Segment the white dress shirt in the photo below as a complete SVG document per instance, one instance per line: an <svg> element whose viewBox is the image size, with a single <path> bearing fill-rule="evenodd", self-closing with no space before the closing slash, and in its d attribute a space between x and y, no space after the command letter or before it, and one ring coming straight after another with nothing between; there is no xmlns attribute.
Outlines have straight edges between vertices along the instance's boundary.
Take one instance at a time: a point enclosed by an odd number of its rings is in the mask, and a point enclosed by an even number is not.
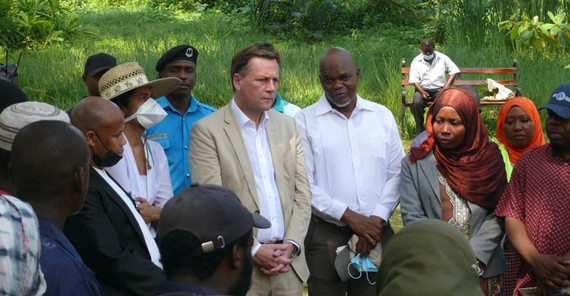
<svg viewBox="0 0 570 296"><path fill-rule="evenodd" d="M233 99L232 101L232 110L236 116L253 171L260 208L260 215L271 221L271 227L266 229L258 229L257 240L261 243L269 243L277 241L282 241L284 237L284 221L280 197L278 192L275 178L273 162L265 128L270 119L266 111L264 112L258 128L253 121L248 118L239 108Z"/></svg>
<svg viewBox="0 0 570 296"><path fill-rule="evenodd" d="M339 225L346 225L339 221L347 208L365 216L377 216L387 221L398 203L399 197L400 166L404 153L396 122L392 114L386 107L363 99L358 94L356 106L349 119L331 107L324 94L318 102L299 112L296 117L304 142L307 169L312 195L312 208L326 220Z"/></svg>
<svg viewBox="0 0 570 296"><path fill-rule="evenodd" d="M156 243L145 222L141 215L135 207L133 200L128 196L125 192L104 170L97 168L93 167L97 173L99 173L103 179L107 182L120 197L127 206L136 220L139 227L142 233L148 250L151 257L151 261L160 268L162 269L162 265L160 261L160 253Z"/></svg>
<svg viewBox="0 0 570 296"><path fill-rule="evenodd" d="M449 57L442 53L434 51L435 55L434 60L431 64L424 60L422 53L415 57L410 66L409 81L410 84L416 83L420 83L421 87L427 89L437 89L443 87L447 81L445 74L447 73L450 75L460 73L459 69Z"/></svg>
<svg viewBox="0 0 570 296"><path fill-rule="evenodd" d="M147 140L145 147L145 157L150 161L151 168L147 170L147 175L140 175L131 147L128 140L124 147L123 158L115 165L111 167L105 168L106 172L117 181L122 188L133 197L141 197L146 199L150 205L162 208L167 201L174 195L171 183L168 161L161 145L155 141ZM158 229L155 229L154 225L146 224L154 238Z"/></svg>

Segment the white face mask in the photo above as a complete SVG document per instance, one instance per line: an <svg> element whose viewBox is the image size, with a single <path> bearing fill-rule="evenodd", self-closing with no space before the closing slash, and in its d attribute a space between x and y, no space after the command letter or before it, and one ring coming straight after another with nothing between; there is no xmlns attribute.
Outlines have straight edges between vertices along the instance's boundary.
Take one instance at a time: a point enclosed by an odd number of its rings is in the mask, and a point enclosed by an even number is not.
<svg viewBox="0 0 570 296"><path fill-rule="evenodd" d="M125 122L131 121L132 119L137 118L139 123L146 129L147 129L157 124L165 118L167 114L157 102L152 98L150 98L140 106L135 113L125 119Z"/></svg>

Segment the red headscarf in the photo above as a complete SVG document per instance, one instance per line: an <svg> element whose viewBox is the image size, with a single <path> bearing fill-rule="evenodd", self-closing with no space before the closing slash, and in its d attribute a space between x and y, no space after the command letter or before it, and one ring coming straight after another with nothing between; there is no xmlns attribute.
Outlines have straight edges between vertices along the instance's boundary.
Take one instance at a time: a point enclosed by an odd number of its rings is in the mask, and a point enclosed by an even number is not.
<svg viewBox="0 0 570 296"><path fill-rule="evenodd" d="M530 99L523 97L515 97L506 101L500 110L497 121L497 130L496 134L497 140L503 144L507 149L510 161L514 164L524 152L531 149L545 144L540 118L537 109L534 104ZM524 110L524 111L529 117L534 126L534 136L527 147L521 148L517 148L510 145L505 136L504 129L506 118L508 113L513 106L517 106Z"/></svg>
<svg viewBox="0 0 570 296"><path fill-rule="evenodd" d="M428 155L433 149L439 172L446 178L449 185L462 197L471 202L488 209L494 209L507 183L504 163L497 145L489 141L487 132L481 119L477 105L471 95L463 90L454 88L443 91L430 108L426 120L426 129L429 137L417 148L413 148L409 157L412 164ZM462 121L466 131L462 144L454 150L447 150L440 148L436 141L433 128L433 122L437 113L445 106L449 106L455 109Z"/></svg>

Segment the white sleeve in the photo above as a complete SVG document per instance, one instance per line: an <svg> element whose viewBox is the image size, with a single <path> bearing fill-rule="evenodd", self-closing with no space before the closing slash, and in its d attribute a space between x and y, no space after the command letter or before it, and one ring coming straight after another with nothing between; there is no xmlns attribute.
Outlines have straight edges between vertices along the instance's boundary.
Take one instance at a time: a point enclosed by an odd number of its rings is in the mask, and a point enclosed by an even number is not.
<svg viewBox="0 0 570 296"><path fill-rule="evenodd" d="M162 208L167 201L174 195L171 183L170 173L167 159L164 151L161 145L153 141L147 141L150 145L152 153L154 154L154 164L156 171L156 183L158 187L157 189L156 198L153 205L157 207Z"/></svg>
<svg viewBox="0 0 570 296"><path fill-rule="evenodd" d="M421 81L420 73L417 70L415 59L411 63L409 75L409 79L408 79L410 84L416 83L420 83Z"/></svg>
<svg viewBox="0 0 570 296"><path fill-rule="evenodd" d="M391 151L387 151L389 162L387 169L386 183L384 185L377 203L371 215L377 216L387 221L398 204L399 202L399 192L401 168L401 161L405 155L399 133L396 121L390 111L387 110L391 119L391 146Z"/></svg>
<svg viewBox="0 0 570 296"><path fill-rule="evenodd" d="M445 62L446 66L446 69L449 75L460 73L460 70L456 65L450 58L446 56Z"/></svg>

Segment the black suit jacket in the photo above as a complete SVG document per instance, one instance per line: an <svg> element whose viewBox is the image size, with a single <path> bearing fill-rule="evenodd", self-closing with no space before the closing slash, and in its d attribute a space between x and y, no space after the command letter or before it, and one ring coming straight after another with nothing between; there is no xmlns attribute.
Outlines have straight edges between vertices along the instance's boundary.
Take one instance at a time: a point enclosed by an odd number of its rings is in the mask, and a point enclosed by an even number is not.
<svg viewBox="0 0 570 296"><path fill-rule="evenodd" d="M132 213L122 199L104 179L91 167L88 191L84 205L79 213L67 218L64 228L64 233L68 237L90 269L95 272L96 276L107 295L153 295L154 289L166 279L161 269L152 262L141 231Z"/></svg>

